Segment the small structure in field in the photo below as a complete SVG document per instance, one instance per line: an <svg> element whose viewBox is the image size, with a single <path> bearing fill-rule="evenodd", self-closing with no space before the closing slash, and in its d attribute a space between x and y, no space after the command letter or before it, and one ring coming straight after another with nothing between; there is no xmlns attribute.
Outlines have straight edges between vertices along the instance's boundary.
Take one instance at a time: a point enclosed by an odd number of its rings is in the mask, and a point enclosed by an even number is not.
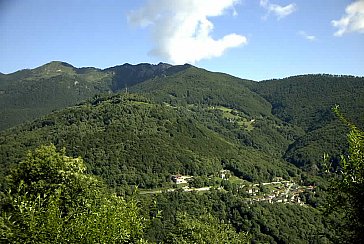
<svg viewBox="0 0 364 244"><path fill-rule="evenodd" d="M171 178L172 181L177 184L187 184L190 179L192 179L192 176L175 175L174 175L172 175Z"/></svg>
<svg viewBox="0 0 364 244"><path fill-rule="evenodd" d="M230 170L220 170L219 175L219 177L223 179L227 179L230 178L231 174Z"/></svg>

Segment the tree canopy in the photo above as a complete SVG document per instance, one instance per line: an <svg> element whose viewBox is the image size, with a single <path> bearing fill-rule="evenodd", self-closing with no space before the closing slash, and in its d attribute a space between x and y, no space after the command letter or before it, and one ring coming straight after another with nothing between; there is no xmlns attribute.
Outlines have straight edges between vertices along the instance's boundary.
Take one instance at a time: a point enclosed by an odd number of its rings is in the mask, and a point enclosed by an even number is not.
<svg viewBox="0 0 364 244"><path fill-rule="evenodd" d="M340 241L347 243L364 243L364 159L364 132L362 131L355 125L346 119L340 111L338 106L335 106L334 111L341 121L348 126L350 130L347 136L349 146L348 155L343 155L341 158L340 166L338 170L338 177L331 183L331 197L329 203L329 209L338 212L342 217L342 222L340 228L341 237Z"/></svg>
<svg viewBox="0 0 364 244"><path fill-rule="evenodd" d="M33 152L29 152L24 160L14 169L9 177L9 191L2 195L1 203L0 232L0 240L11 243L126 243L143 241L141 237L146 222L138 213L138 208L135 201L126 201L122 198L108 192L100 180L93 176L85 173L86 167L81 158L71 158L66 156L64 150L58 152L54 145L40 147Z"/></svg>

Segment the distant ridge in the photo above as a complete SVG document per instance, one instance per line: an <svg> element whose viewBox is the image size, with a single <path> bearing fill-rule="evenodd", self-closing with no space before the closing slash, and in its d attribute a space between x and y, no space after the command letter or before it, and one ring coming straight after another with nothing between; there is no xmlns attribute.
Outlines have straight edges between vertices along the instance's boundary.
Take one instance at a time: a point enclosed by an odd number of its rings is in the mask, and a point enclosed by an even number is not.
<svg viewBox="0 0 364 244"><path fill-rule="evenodd" d="M0 112L2 115L0 119L0 130L5 129L46 114L55 109L58 109L73 105L90 98L97 94L118 92L123 90L136 84L158 76L167 76L180 71L189 66L174 66L164 63L160 63L155 65L144 63L135 65L127 64L120 65L105 69L101 69L90 67L77 68L65 62L57 61L53 61L36 68L20 70L10 74L4 74L0 76Z"/></svg>
<svg viewBox="0 0 364 244"><path fill-rule="evenodd" d="M242 79L223 73L213 72L190 65L172 65L164 63L154 64L143 63L134 65L127 63L104 69L89 67L77 68L65 62L54 61L34 69L21 70L7 75L0 75L0 130L4 130L45 115L51 112L88 101L96 96L110 95L122 92L138 93L157 103L168 104L175 107L194 106L204 106L213 110L218 115L220 111L228 120L228 124L241 123L250 128L247 121L253 121L260 130L253 130L247 134L238 133L237 139L244 144L282 155L288 161L300 167L317 168L316 164L321 160L323 153L329 153L335 157L345 150L345 130L332 113L331 108L336 104L340 104L343 113L360 127L364 128L364 77L322 74L299 75L281 79L275 79L258 82ZM292 127L289 132L281 129L284 124ZM279 144L275 143L267 144L273 137L275 142L283 141ZM233 120L244 117L245 122Z"/></svg>
<svg viewBox="0 0 364 244"><path fill-rule="evenodd" d="M167 70L173 66L169 64L164 63L160 63L156 65L151 64L147 63L143 63L135 65L132 65L128 63L124 63L126 64L116 66L109 68L103 70L103 72L111 72L113 76L112 81L112 86L111 88L114 92L129 86L129 87L146 80L150 79L154 77L163 75L167 75Z"/></svg>

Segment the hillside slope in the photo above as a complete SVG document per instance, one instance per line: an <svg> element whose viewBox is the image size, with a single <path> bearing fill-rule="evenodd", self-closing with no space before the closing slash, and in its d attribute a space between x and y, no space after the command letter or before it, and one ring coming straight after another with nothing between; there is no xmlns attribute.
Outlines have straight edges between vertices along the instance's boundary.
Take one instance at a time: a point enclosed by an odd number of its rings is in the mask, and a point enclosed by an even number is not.
<svg viewBox="0 0 364 244"><path fill-rule="evenodd" d="M349 119L362 128L364 127L364 77L324 75L301 75L278 80L270 80L257 83L254 84L253 90L269 101L272 105L272 113L277 116L285 122L292 123L304 129L306 133L287 148L285 159L299 166L303 166L310 170L319 167L324 153L328 153L333 156L333 160L337 163L339 155L345 152L346 148L346 135L347 129L337 119L334 115L331 110L335 105L340 105L342 111Z"/></svg>
<svg viewBox="0 0 364 244"><path fill-rule="evenodd" d="M124 91L139 93L158 104L193 112L195 118L204 123L207 128L227 138L242 147L249 147L280 159L283 158L289 162L313 172L319 168L324 152L333 156L332 160L337 161L339 155L345 152L346 146L345 134L347 129L340 124L330 109L336 104L341 105L343 113L361 127L364 123L364 78L348 76L314 75L293 76L283 79L258 82L240 79L226 74L212 72L189 65L174 66L162 63L157 65L145 64L134 65L126 64L102 70L94 68L76 68L63 62L52 62L36 69L19 71L12 74L0 76L0 130L37 118L52 111L74 105L96 96Z"/></svg>
<svg viewBox="0 0 364 244"><path fill-rule="evenodd" d="M35 69L27 70L23 70L10 74L0 76L0 112L2 116L0 118L0 130L2 130L49 113L53 110L67 107L78 103L92 97L97 94L115 92L142 81L161 75L165 76L171 73L180 71L177 68L171 69L173 66L161 63L157 65L145 64L134 65L126 64L102 70L90 67L88 68L76 68L69 64L61 62L51 62Z"/></svg>
<svg viewBox="0 0 364 244"><path fill-rule="evenodd" d="M157 242L169 241L174 230L179 232L179 213L199 217L208 212L224 223L231 223L236 231L248 232L255 243L328 243L337 234L328 227L338 221L336 217L328 218L312 207L320 206L325 199L327 180L320 172L323 152L333 156L332 160L337 163L338 155L346 150L345 129L331 113L331 107L335 104L340 104L345 115L361 126L363 115L363 78L320 75L301 76L258 83L200 69L190 65L172 66L165 64L154 65L144 64L133 66L128 64L104 70L89 68L78 69L63 63L52 63L34 70L24 70L10 75L0 75L3 102L17 101L11 109L29 108L31 114L39 116L35 109L43 108L46 115L0 132L0 193L6 189L4 178L12 167L18 164L25 156L27 151L42 145L54 144L58 149L65 148L68 156L84 158L91 173L103 179L113 191L124 196L132 195L136 186L143 190L154 188L166 190L178 186L171 184L171 175L178 174L198 176L194 180L216 181L220 169L228 169L234 176L231 180L220 182L224 189L212 189L203 193L178 190L152 196L157 190L146 191L137 196L147 219L151 217L151 224L146 234L147 239ZM306 205L256 202L249 203L246 188L241 188L241 182L259 183L277 181L277 177L308 185L298 196ZM256 199L271 196L264 184L258 184L260 191ZM281 190L292 200L289 190L298 191L292 182ZM60 103L67 96L78 105L72 106ZM54 105L61 106L57 111L47 112ZM78 92L72 93L79 84L82 88ZM14 91L7 98L8 91ZM13 86L13 90L5 90Z"/></svg>
<svg viewBox="0 0 364 244"><path fill-rule="evenodd" d="M223 131L223 127L213 114L206 113L202 116L195 111L182 107L173 108L169 105L159 104L139 95L127 94L120 94L109 97L100 97L75 107L71 107L55 112L33 122L22 125L0 133L0 164L2 168L1 172L6 173L11 165L17 163L27 150L43 144L53 143L59 148L65 147L73 156L80 156L88 162L91 170L95 174L101 176L111 186L116 188L131 185L137 185L142 188L150 188L162 186L170 181L169 175L179 173L193 175L207 175L217 173L220 169L227 167L240 173L243 178L252 181L259 181L271 179L272 175L286 177L290 174L294 174L298 170L278 158L273 158L270 154L249 146L242 146L234 140L209 128L209 124Z"/></svg>
<svg viewBox="0 0 364 244"><path fill-rule="evenodd" d="M319 128L332 121L333 115L330 109L337 104L341 106L344 112L358 124L364 125L364 114L361 112L364 111L364 77L343 76L323 75L304 75L300 76L295 76L277 80L271 80L254 83L253 90L268 100L272 105L272 112L284 121L302 126L306 131L310 131Z"/></svg>
<svg viewBox="0 0 364 244"><path fill-rule="evenodd" d="M194 104L203 104L213 106L219 105L240 110L249 116L258 115L270 115L270 104L248 88L255 82L242 79L221 73L212 72L189 65L185 65L186 69L182 71L166 77L157 77L138 84L131 88L131 91L150 95L158 101L166 102L173 105Z"/></svg>

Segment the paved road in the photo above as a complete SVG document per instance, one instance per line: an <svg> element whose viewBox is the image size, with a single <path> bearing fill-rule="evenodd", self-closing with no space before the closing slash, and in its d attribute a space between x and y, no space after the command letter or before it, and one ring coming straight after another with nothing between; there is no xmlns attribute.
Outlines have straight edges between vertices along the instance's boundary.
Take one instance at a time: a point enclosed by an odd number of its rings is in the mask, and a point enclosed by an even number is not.
<svg viewBox="0 0 364 244"><path fill-rule="evenodd" d="M177 190L182 189L180 187L179 189L173 188L169 188L171 189L164 190L146 191L142 191L138 193L141 194L159 194L165 192L173 192ZM211 187L204 187L200 188L182 188L183 191L187 192L198 191L207 191L211 190ZM279 182L274 182L262 183L263 185L276 184L288 183L290 181L281 181ZM291 182L288 186L284 194L287 196L285 197L287 197L290 190L294 183ZM252 186L257 186L260 184L255 184ZM220 187L216 189L222 189L222 187Z"/></svg>
<svg viewBox="0 0 364 244"><path fill-rule="evenodd" d="M179 189L172 188L170 189L165 190L161 191L163 190L147 191L142 191L138 193L140 194L159 194L165 192L172 192L177 190ZM211 190L211 187L204 187L200 188L183 188L183 191L187 192L198 191L207 191ZM221 187L217 189L222 189Z"/></svg>
<svg viewBox="0 0 364 244"><path fill-rule="evenodd" d="M291 181L277 181L275 182L270 182L262 183L262 185L278 184L288 183ZM261 184L253 184L253 186L258 186Z"/></svg>

